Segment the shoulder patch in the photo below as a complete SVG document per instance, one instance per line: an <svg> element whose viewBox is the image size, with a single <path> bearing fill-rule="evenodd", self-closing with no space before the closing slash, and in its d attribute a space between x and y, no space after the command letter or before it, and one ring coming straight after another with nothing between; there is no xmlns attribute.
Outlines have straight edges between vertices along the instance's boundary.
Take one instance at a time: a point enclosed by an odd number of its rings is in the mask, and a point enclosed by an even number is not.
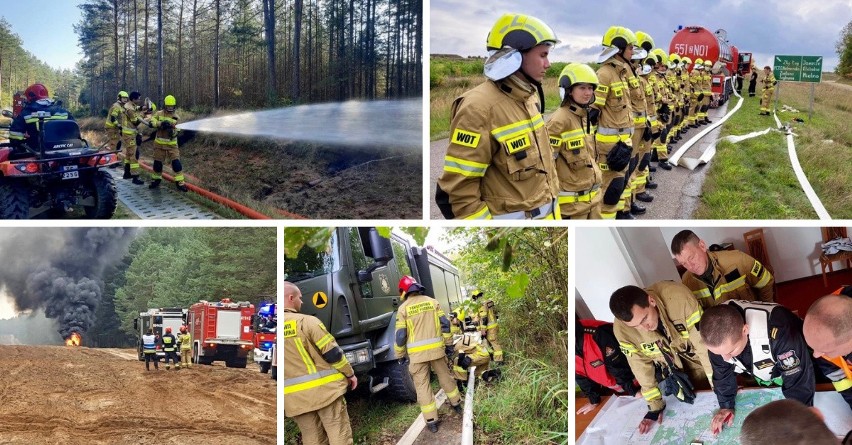
<svg viewBox="0 0 852 445"><path fill-rule="evenodd" d="M755 259L753 266L751 270L751 274L756 277L759 276L763 268L760 262L756 260Z"/></svg>
<svg viewBox="0 0 852 445"><path fill-rule="evenodd" d="M590 365L595 368L604 365L604 362L600 360L596 360L592 362L591 361Z"/></svg>
<svg viewBox="0 0 852 445"><path fill-rule="evenodd" d="M551 136L549 139L550 145L555 148L558 148L562 143L562 139L559 139L561 138Z"/></svg>
<svg viewBox="0 0 852 445"><path fill-rule="evenodd" d="M778 360L781 364L781 368L786 371L790 370L799 366L800 361L796 354L795 350L791 349L781 354L777 355Z"/></svg>
<svg viewBox="0 0 852 445"><path fill-rule="evenodd" d="M289 320L284 322L284 336L285 338L294 337L296 336L296 321L294 320Z"/></svg>
<svg viewBox="0 0 852 445"><path fill-rule="evenodd" d="M472 148L477 148L481 135L478 133L468 131L457 128L455 129L452 137L451 142L456 144Z"/></svg>

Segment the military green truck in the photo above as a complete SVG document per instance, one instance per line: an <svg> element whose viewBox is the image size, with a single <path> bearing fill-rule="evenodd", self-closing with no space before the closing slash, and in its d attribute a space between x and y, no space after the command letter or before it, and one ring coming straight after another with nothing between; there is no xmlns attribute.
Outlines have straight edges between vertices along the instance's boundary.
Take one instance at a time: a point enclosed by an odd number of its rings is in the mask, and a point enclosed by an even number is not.
<svg viewBox="0 0 852 445"><path fill-rule="evenodd" d="M402 276L411 275L427 289L427 294L436 298L447 313L462 300L458 270L447 258L433 249L416 246L404 237L392 233L390 239L382 237L374 227L338 227L325 247L317 249L304 246L295 258L284 257L285 279L297 285L302 293L303 305L300 312L318 317L337 341L362 382L366 380L371 393L381 393L393 399L415 401L416 393L407 368L398 364L393 345L396 311L401 302L397 284Z"/></svg>

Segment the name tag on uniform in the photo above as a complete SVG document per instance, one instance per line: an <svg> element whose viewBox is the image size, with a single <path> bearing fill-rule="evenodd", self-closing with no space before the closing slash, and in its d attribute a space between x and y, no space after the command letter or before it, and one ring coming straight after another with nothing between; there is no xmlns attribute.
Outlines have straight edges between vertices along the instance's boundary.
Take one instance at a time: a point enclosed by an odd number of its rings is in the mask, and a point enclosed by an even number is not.
<svg viewBox="0 0 852 445"><path fill-rule="evenodd" d="M427 311L434 310L432 303L427 301L428 302L423 302L412 305L408 307L406 312L408 316L416 315Z"/></svg>
<svg viewBox="0 0 852 445"><path fill-rule="evenodd" d="M529 133L523 135L506 141L506 147L508 154L513 154L524 150L530 147L531 143Z"/></svg>
<svg viewBox="0 0 852 445"><path fill-rule="evenodd" d="M452 142L456 144L472 148L476 148L480 139L480 134L459 129L456 129L453 134Z"/></svg>
<svg viewBox="0 0 852 445"><path fill-rule="evenodd" d="M580 137L574 138L567 140L568 148L572 150L580 149L580 148L584 147L584 137Z"/></svg>

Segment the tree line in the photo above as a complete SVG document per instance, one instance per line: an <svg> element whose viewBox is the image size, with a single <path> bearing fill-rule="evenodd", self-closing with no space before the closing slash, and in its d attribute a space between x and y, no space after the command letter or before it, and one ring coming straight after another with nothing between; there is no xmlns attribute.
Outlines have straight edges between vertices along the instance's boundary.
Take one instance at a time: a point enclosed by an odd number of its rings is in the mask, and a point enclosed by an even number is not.
<svg viewBox="0 0 852 445"><path fill-rule="evenodd" d="M133 320L149 308L174 307L187 308L198 300L218 301L224 297L237 301L249 301L257 305L262 300L274 300L276 292L276 259L277 251L276 230L272 228L174 228L145 228L130 245L128 253L109 275L105 277L103 299L97 310L97 321L88 334L86 344L91 346L114 347L131 345L135 339Z"/></svg>

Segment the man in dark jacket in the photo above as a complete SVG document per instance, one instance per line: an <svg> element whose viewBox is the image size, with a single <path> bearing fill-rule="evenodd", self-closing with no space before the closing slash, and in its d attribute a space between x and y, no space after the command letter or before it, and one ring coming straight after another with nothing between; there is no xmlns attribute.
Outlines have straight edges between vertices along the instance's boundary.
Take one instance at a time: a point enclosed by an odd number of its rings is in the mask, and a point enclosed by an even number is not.
<svg viewBox="0 0 852 445"><path fill-rule="evenodd" d="M9 131L9 140L13 147L20 148L25 145L33 149L38 149L39 118L45 121L56 120L74 120L70 113L55 101L49 98L49 93L46 87L39 83L32 85L25 90L26 104L19 115L14 118Z"/></svg>

